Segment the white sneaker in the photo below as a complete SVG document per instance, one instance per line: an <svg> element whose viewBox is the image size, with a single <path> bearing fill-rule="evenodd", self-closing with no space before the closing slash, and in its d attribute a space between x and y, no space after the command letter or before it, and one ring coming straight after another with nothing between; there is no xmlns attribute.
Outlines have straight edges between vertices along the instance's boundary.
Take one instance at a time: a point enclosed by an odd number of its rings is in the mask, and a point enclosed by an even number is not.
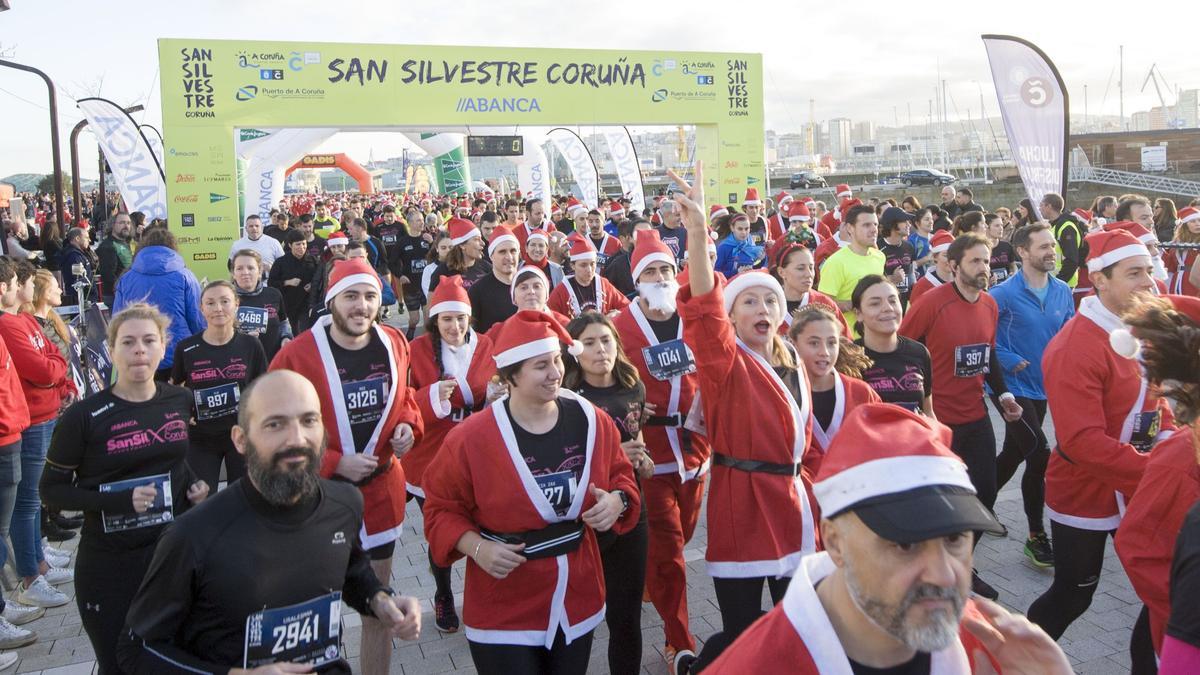
<svg viewBox="0 0 1200 675"><path fill-rule="evenodd" d="M32 643L37 640L37 636L34 632L16 626L4 619L0 618L0 648L9 649L21 647Z"/></svg>
<svg viewBox="0 0 1200 675"><path fill-rule="evenodd" d="M48 583L55 586L71 582L75 579L73 569L65 568L52 565L49 569L43 576Z"/></svg>
<svg viewBox="0 0 1200 675"><path fill-rule="evenodd" d="M47 555L53 555L59 557L70 557L70 552L50 546L48 539L44 537L42 538L43 552Z"/></svg>
<svg viewBox="0 0 1200 675"><path fill-rule="evenodd" d="M44 559L51 567L65 568L70 566L70 560L69 556L63 556L61 557L48 552L44 552Z"/></svg>
<svg viewBox="0 0 1200 675"><path fill-rule="evenodd" d="M2 618L15 625L22 625L41 618L45 613L45 608L27 606L11 601L5 603Z"/></svg>
<svg viewBox="0 0 1200 675"><path fill-rule="evenodd" d="M69 598L64 594L49 584L44 577L39 575L33 582L26 587L23 583L18 586L17 600L23 604L47 608L61 606L69 603Z"/></svg>
<svg viewBox="0 0 1200 675"><path fill-rule="evenodd" d="M19 657L16 653L9 652L0 653L0 670L6 670L16 665L19 661Z"/></svg>

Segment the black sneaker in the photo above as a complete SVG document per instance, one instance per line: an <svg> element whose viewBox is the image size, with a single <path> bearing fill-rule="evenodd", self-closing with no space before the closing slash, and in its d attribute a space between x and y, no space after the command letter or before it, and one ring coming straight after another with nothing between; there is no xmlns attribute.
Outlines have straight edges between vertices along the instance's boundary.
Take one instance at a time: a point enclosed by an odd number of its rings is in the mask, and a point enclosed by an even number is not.
<svg viewBox="0 0 1200 675"><path fill-rule="evenodd" d="M677 653L674 659L674 675L690 675L693 664L697 661L697 656L689 650L685 650Z"/></svg>
<svg viewBox="0 0 1200 675"><path fill-rule="evenodd" d="M998 591L989 584L982 580L977 571L973 569L972 574L972 592L976 595L980 596L992 601L996 601L999 596Z"/></svg>
<svg viewBox="0 0 1200 675"><path fill-rule="evenodd" d="M435 607L435 623L437 628L441 631L447 633L454 633L458 631L460 626L459 618L456 612L453 595L440 595L435 597L434 601Z"/></svg>
<svg viewBox="0 0 1200 675"><path fill-rule="evenodd" d="M42 533L49 541L58 542L63 542L74 538L77 533L69 529L62 528L55 524L53 520L47 520L42 529Z"/></svg>
<svg viewBox="0 0 1200 675"><path fill-rule="evenodd" d="M50 520L54 522L59 527L63 529L73 530L80 529L84 520L82 516L69 517L56 512L49 516Z"/></svg>
<svg viewBox="0 0 1200 675"><path fill-rule="evenodd" d="M411 327L406 330L405 336L406 334L406 339L410 342L414 340L415 336L416 329L415 327Z"/></svg>
<svg viewBox="0 0 1200 675"><path fill-rule="evenodd" d="M1055 563L1053 550L1051 542L1045 532L1042 532L1031 535L1024 545L1024 553L1036 567L1045 568L1053 567Z"/></svg>

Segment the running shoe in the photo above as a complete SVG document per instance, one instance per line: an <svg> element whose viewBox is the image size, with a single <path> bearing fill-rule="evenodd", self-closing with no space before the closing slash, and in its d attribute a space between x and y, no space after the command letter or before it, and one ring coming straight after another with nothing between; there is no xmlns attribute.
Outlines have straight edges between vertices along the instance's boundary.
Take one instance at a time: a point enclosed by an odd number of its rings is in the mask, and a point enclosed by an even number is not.
<svg viewBox="0 0 1200 675"><path fill-rule="evenodd" d="M415 335L416 329L415 327L411 327L407 329L405 334L407 341L411 342L415 339Z"/></svg>
<svg viewBox="0 0 1200 675"><path fill-rule="evenodd" d="M45 613L45 608L27 606L14 602L6 602L3 612L2 618L15 625L22 625L41 618Z"/></svg>
<svg viewBox="0 0 1200 675"><path fill-rule="evenodd" d="M664 649L664 657L667 663L669 672L673 675L685 675L690 673L691 667L697 658L694 652L690 650L682 650L676 651L675 648L667 644Z"/></svg>
<svg viewBox="0 0 1200 675"><path fill-rule="evenodd" d="M55 586L67 583L73 582L74 578L74 573L72 569L55 566L52 565L49 569L43 576L50 585Z"/></svg>
<svg viewBox="0 0 1200 675"><path fill-rule="evenodd" d="M64 594L49 584L44 577L39 575L32 584L27 586L23 583L18 586L17 601L26 605L49 608L61 606L69 603L69 598Z"/></svg>
<svg viewBox="0 0 1200 675"><path fill-rule="evenodd" d="M69 567L70 563L70 556L60 556L48 551L43 550L43 560L53 567L64 568Z"/></svg>
<svg viewBox="0 0 1200 675"><path fill-rule="evenodd" d="M1024 545L1024 553L1036 567L1045 568L1053 567L1055 563L1053 550L1051 542L1046 533L1040 532L1030 536Z"/></svg>
<svg viewBox="0 0 1200 675"><path fill-rule="evenodd" d="M54 513L49 515L49 520L62 529L76 530L81 528L84 520L82 516L65 516L60 513Z"/></svg>
<svg viewBox="0 0 1200 675"><path fill-rule="evenodd" d="M454 633L458 631L460 626L459 618L456 612L453 595L435 595L435 623L437 628L441 631L447 633Z"/></svg>
<svg viewBox="0 0 1200 675"><path fill-rule="evenodd" d="M37 640L37 634L32 631L22 628L16 626L4 619L0 617L0 648L7 649L12 649L24 646L32 643Z"/></svg>
<svg viewBox="0 0 1200 675"><path fill-rule="evenodd" d="M68 557L71 555L68 551L50 546L47 538L43 536L42 541L43 551L44 553L58 557Z"/></svg>
<svg viewBox="0 0 1200 675"><path fill-rule="evenodd" d="M3 653L0 653L0 670L6 670L16 665L20 660L18 654L11 652L7 652Z"/></svg>
<svg viewBox="0 0 1200 675"><path fill-rule="evenodd" d="M47 520L43 527L43 534L49 541L61 542L73 539L77 534L74 530L61 528L55 524L52 520Z"/></svg>
<svg viewBox="0 0 1200 675"><path fill-rule="evenodd" d="M972 574L972 592L976 595L983 597L989 600L996 601L999 596L998 591L988 583L982 580L977 571L973 569Z"/></svg>

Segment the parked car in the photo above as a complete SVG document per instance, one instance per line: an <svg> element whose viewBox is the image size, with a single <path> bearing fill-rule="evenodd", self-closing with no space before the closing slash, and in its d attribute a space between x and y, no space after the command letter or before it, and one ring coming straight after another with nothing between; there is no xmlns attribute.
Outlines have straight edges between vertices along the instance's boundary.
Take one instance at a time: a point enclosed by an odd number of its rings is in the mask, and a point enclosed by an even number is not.
<svg viewBox="0 0 1200 675"><path fill-rule="evenodd" d="M803 171L792 174L789 185L790 189L806 189L818 187L823 188L827 187L827 183L823 177L811 171Z"/></svg>
<svg viewBox="0 0 1200 675"><path fill-rule="evenodd" d="M956 178L949 174L933 169L916 169L900 174L900 178L904 185L908 186L921 185L933 185L938 186L951 185L956 182Z"/></svg>

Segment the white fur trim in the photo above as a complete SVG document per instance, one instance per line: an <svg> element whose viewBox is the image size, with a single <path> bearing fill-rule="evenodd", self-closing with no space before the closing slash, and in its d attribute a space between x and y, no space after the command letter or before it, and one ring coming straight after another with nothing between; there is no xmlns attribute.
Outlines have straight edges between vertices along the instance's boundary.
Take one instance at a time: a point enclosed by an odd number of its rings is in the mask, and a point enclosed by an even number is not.
<svg viewBox="0 0 1200 675"><path fill-rule="evenodd" d="M1178 223L1182 224L1190 222L1194 220L1200 219L1200 211L1192 214L1184 218L1179 219Z"/></svg>
<svg viewBox="0 0 1200 675"><path fill-rule="evenodd" d="M577 254L573 254L569 257L572 262L580 261L597 260L597 252L589 250L583 253Z"/></svg>
<svg viewBox="0 0 1200 675"><path fill-rule="evenodd" d="M432 317L442 312L460 312L470 316L472 313L470 304L457 301L444 301L436 304L429 308L428 312L428 316Z"/></svg>
<svg viewBox="0 0 1200 675"><path fill-rule="evenodd" d="M466 242L475 237L482 237L482 234L478 228L472 228L472 230L468 233L456 238L451 238L452 245L459 245Z"/></svg>
<svg viewBox="0 0 1200 675"><path fill-rule="evenodd" d="M548 243L549 241L548 235L541 229L537 229L529 233L526 240L526 245L530 241L534 239L542 239Z"/></svg>
<svg viewBox="0 0 1200 675"><path fill-rule="evenodd" d="M768 273L756 272L744 272L729 280L724 289L724 308L727 314L731 311L737 296L746 289L757 287L765 287L772 291L778 296L780 306L786 314L786 297L782 287L776 278Z"/></svg>
<svg viewBox="0 0 1200 675"><path fill-rule="evenodd" d="M1120 247L1088 260L1087 265L1089 272L1098 272L1109 266L1127 258L1141 255L1150 256L1149 252L1145 244L1139 242L1138 244L1132 244Z"/></svg>
<svg viewBox="0 0 1200 675"><path fill-rule="evenodd" d="M346 276L328 289L325 295L325 303L329 302L340 293L346 290L351 286L359 284L368 284L373 286L377 291L381 292L382 288L381 283L377 275L373 274L358 273Z"/></svg>
<svg viewBox="0 0 1200 675"><path fill-rule="evenodd" d="M762 202L759 200L748 200L743 202L743 206L761 206Z"/></svg>
<svg viewBox="0 0 1200 675"><path fill-rule="evenodd" d="M494 359L498 369L512 364L559 350L562 344L557 337L546 337L517 346L494 355Z"/></svg>
<svg viewBox="0 0 1200 675"><path fill-rule="evenodd" d="M506 242L510 242L520 247L519 240L512 233L502 235L489 243L487 250L489 257L493 254L495 249L500 245Z"/></svg>
<svg viewBox="0 0 1200 675"><path fill-rule="evenodd" d="M811 216L798 215L800 216L789 216L789 222L806 222L811 220Z"/></svg>
<svg viewBox="0 0 1200 675"><path fill-rule="evenodd" d="M1128 359L1136 359L1139 355L1141 351L1141 343L1128 329L1120 328L1109 333L1109 342L1111 347L1116 354Z"/></svg>
<svg viewBox="0 0 1200 675"><path fill-rule="evenodd" d="M943 244L936 246L932 246L930 250L934 254L942 252L947 251L951 244L947 243L948 244Z"/></svg>
<svg viewBox="0 0 1200 675"><path fill-rule="evenodd" d="M814 484L813 491L823 514L832 515L867 499L928 486L943 485L959 487L974 491L964 463L960 459L938 456L900 456L872 460L845 470Z"/></svg>
<svg viewBox="0 0 1200 675"><path fill-rule="evenodd" d="M632 271L632 278L636 284L641 273L647 266L653 262L660 262L667 263L674 267L677 265L675 258L667 253L656 251L656 252L648 254L639 261Z"/></svg>

